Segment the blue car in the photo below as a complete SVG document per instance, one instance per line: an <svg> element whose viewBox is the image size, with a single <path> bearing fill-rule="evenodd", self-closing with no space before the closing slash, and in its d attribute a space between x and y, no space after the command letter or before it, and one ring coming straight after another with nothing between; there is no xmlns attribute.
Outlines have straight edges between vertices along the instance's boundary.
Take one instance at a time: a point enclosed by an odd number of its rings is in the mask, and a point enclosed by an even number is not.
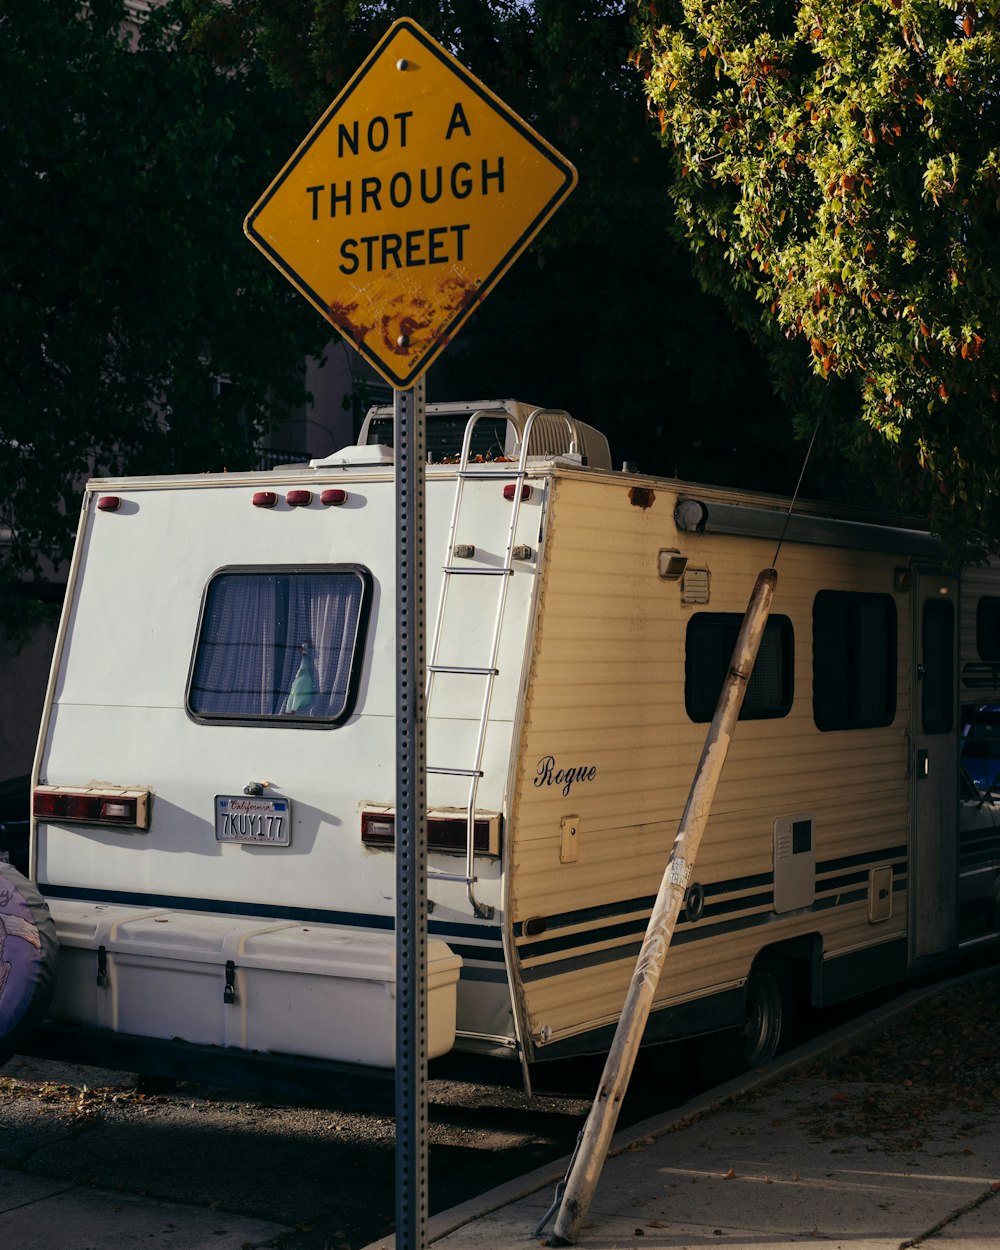
<svg viewBox="0 0 1000 1250"><path fill-rule="evenodd" d="M966 717L962 733L961 762L979 791L989 791L1000 788L1000 705L985 705L970 712Z"/></svg>

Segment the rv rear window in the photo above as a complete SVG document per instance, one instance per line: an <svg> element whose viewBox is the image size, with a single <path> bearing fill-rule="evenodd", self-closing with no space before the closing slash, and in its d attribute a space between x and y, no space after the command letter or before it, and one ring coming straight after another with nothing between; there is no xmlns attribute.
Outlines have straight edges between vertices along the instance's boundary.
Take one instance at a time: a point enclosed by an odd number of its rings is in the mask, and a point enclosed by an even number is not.
<svg viewBox="0 0 1000 1250"><path fill-rule="evenodd" d="M364 647L371 583L370 572L356 565L315 568L247 568L220 570L207 585L189 682L188 708L198 719L327 727L347 719L353 708Z"/></svg>
<svg viewBox="0 0 1000 1250"><path fill-rule="evenodd" d="M823 731L860 729L887 726L893 722L896 708L896 605L890 595L821 591L815 598L813 608L813 708L816 727Z"/></svg>
<svg viewBox="0 0 1000 1250"><path fill-rule="evenodd" d="M689 620L686 637L685 702L688 715L695 723L712 721L744 616L739 613L697 613ZM793 631L790 619L782 615L773 615L768 619L740 714L741 720L783 717L790 711L793 699Z"/></svg>

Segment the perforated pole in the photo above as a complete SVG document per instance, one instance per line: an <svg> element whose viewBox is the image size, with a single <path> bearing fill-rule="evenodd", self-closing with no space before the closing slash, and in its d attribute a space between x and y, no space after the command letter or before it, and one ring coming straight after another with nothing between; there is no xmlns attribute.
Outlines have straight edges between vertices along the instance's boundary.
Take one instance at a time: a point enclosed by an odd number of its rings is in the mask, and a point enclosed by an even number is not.
<svg viewBox="0 0 1000 1250"><path fill-rule="evenodd" d="M394 392L397 540L397 625L396 948L396 1165L395 1220L397 1250L422 1250L426 1246L427 1194L427 1098L426 979L427 901L425 683L425 511L424 466L426 458L425 387L422 379L410 390Z"/></svg>
<svg viewBox="0 0 1000 1250"><path fill-rule="evenodd" d="M710 810L769 614L777 577L774 568L760 572L747 608L687 802L652 912L599 1088L567 1175L554 1229L556 1245L575 1242L593 1198L627 1088L667 952Z"/></svg>

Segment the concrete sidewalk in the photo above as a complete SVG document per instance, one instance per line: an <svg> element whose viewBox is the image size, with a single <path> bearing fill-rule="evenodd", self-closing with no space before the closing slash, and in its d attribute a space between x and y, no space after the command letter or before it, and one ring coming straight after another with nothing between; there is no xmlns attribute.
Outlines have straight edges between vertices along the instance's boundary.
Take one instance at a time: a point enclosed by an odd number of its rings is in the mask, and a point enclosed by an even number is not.
<svg viewBox="0 0 1000 1250"><path fill-rule="evenodd" d="M882 1154L860 1142L818 1142L799 1122L800 1115L836 1093L819 1081L803 1081L769 1089L760 1097L710 1111L659 1136L660 1124L639 1126L646 1131L608 1161L578 1243L589 1250L619 1250L623 1247L749 1247L770 1250L788 1246L888 1250L926 1242L956 1250L997 1250L1000 1240L1000 1117L956 1141L955 1118L945 1110L919 1152ZM554 1188L548 1181L536 1192L516 1197L449 1232L443 1230L460 1212L446 1213L431 1221L430 1240L442 1250L504 1250L529 1243L554 1198ZM543 1236L551 1237L554 1217Z"/></svg>
<svg viewBox="0 0 1000 1250"><path fill-rule="evenodd" d="M771 1068L712 1090L707 1097L673 1113L634 1126L616 1135L578 1244L585 1250L720 1247L771 1250L788 1247L890 1250L922 1244L947 1250L995 1250L1000 1244L1000 1071L1000 1037L992 1088L944 1106L914 1098L913 1082L851 1080L849 1056L826 1077L816 1070L822 1055L849 1054L861 1045L878 1046L878 1035L921 1002L948 987L914 993L793 1053ZM556 1185L569 1163L566 1159L429 1220L428 1241L437 1250L510 1250L530 1244L553 1244L554 1214L542 1234L536 1231L554 1202ZM394 1241L387 1237L367 1250L388 1250ZM937 1053L933 1063L947 1063L947 1056Z"/></svg>
<svg viewBox="0 0 1000 1250"><path fill-rule="evenodd" d="M271 1245L290 1230L282 1225L236 1216L216 1210L149 1200L124 1194L48 1180L0 1168L0 1245L15 1250L119 1250L140 1245L151 1250L168 1246L175 1250L244 1250Z"/></svg>

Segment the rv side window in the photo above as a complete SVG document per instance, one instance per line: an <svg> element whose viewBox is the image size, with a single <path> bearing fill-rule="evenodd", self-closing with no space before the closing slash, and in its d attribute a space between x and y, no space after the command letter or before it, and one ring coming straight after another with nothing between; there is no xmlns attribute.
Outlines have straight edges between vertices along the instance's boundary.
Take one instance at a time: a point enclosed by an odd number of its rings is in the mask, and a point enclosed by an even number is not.
<svg viewBox="0 0 1000 1250"><path fill-rule="evenodd" d="M813 710L816 727L824 731L879 727L891 724L896 711L896 609L894 600L889 595L823 591L815 597L813 608Z"/></svg>
<svg viewBox="0 0 1000 1250"><path fill-rule="evenodd" d="M711 722L729 666L743 617L740 613L696 613L689 621L686 636L685 703L688 716L695 722ZM768 619L740 714L740 720L784 717L791 710L793 695L793 632L790 618L774 614Z"/></svg>
<svg viewBox="0 0 1000 1250"><path fill-rule="evenodd" d="M371 584L370 572L355 565L305 569L265 567L222 570L211 578L206 591L188 688L188 710L200 720L328 727L346 720L353 708L364 648Z"/></svg>
<svg viewBox="0 0 1000 1250"><path fill-rule="evenodd" d="M978 600L976 619L976 642L979 659L983 661L994 662L1000 661L1000 598L984 596Z"/></svg>

